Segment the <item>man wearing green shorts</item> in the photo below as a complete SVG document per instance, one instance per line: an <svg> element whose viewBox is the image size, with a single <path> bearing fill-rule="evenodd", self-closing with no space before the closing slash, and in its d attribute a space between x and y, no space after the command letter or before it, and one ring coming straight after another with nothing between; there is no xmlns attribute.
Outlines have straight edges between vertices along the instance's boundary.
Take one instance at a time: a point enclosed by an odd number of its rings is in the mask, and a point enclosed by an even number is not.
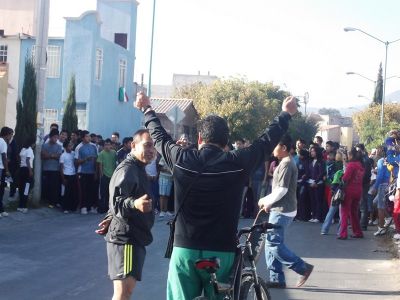
<svg viewBox="0 0 400 300"><path fill-rule="evenodd" d="M156 149L162 156L173 175L175 194L175 210L181 209L178 213L174 238L174 246L169 267L167 290L167 300L189 300L204 293L210 299L219 298L214 295L209 283L210 279L209 275L206 271L195 269L195 259L216 256L221 259L221 267L217 273L217 280L221 282L227 282L234 259L236 247L236 235L241 207L241 201L246 178L251 174L253 170L267 159L283 134L287 130L291 117L297 110L296 98L290 97L285 100L282 107L283 111L251 146L238 150L224 152L224 148L228 143L229 131L226 121L221 117L214 115L205 118L199 122L197 138L199 149L183 148L172 139L167 133L150 105L150 99L142 93L138 93L135 106L143 112L145 117L145 125L149 130Z"/></svg>

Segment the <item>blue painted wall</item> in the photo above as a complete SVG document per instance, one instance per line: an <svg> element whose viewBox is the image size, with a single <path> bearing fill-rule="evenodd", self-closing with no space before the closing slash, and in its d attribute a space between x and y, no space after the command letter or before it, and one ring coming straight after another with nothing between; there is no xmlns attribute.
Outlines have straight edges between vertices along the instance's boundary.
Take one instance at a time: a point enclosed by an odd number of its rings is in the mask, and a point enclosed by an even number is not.
<svg viewBox="0 0 400 300"><path fill-rule="evenodd" d="M49 45L61 45L62 51L60 79L47 78L45 108L57 109L59 113L59 120L61 125L62 117L60 113L68 96L69 84L72 75L75 74L76 80L76 91L77 103L86 104L87 116L87 129L91 132L101 134L105 137L110 137L112 132L118 131L121 137L130 136L141 126L142 114L132 107L136 94L136 88L133 81L134 73L136 35L137 7L136 1L119 1L98 0L98 6L97 11L91 11L84 13L81 17L67 19L65 39L49 39ZM119 65L120 59L127 60L126 81L125 89L130 102L119 102ZM101 80L96 80L95 76L96 60L96 48L103 49L103 57L102 76ZM128 33L128 50L113 42L114 33ZM23 40L21 51L21 56L25 56L27 50L32 48L35 43L34 39ZM24 65L21 64L20 91L22 91Z"/></svg>

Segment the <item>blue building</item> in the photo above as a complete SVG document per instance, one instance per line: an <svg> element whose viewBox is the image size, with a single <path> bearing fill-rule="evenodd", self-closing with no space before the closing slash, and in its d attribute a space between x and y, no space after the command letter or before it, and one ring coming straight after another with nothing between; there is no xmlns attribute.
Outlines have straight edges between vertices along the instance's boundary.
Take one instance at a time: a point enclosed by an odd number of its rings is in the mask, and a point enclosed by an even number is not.
<svg viewBox="0 0 400 300"><path fill-rule="evenodd" d="M78 127L108 137L115 131L119 132L121 137L129 136L141 126L141 113L132 107L136 94L136 85L133 80L134 74L137 9L138 3L134 0L97 0L97 10L84 12L79 18L66 18L66 25L65 38L49 38L47 53L47 80L44 106L45 110L45 132L51 123L56 122L61 125L65 103L68 96L70 79L75 74L78 123ZM35 57L35 38L26 38L21 41L21 62L25 61L26 54ZM24 64L20 63L19 90L21 94L24 75Z"/></svg>

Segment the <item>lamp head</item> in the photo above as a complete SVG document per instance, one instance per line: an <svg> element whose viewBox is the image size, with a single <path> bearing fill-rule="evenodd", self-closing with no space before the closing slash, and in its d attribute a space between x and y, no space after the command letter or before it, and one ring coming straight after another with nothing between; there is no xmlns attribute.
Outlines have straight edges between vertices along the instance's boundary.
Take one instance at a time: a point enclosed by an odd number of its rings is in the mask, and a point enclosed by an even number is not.
<svg viewBox="0 0 400 300"><path fill-rule="evenodd" d="M346 72L347 75L352 75L356 73L353 72Z"/></svg>
<svg viewBox="0 0 400 300"><path fill-rule="evenodd" d="M358 29L351 27L345 27L344 30L346 32L351 31L355 31Z"/></svg>

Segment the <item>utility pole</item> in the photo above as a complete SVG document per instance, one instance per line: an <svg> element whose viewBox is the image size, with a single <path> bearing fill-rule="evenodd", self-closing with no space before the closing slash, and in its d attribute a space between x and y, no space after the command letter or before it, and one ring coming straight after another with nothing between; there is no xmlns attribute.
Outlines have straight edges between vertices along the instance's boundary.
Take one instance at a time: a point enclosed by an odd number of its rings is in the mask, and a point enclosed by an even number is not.
<svg viewBox="0 0 400 300"><path fill-rule="evenodd" d="M41 150L43 141L44 125L44 105L46 82L46 61L47 53L46 55L48 41L49 19L49 0L37 0L37 14L36 33L35 66L37 81L37 89L38 93L37 102L37 133L34 166L34 176L35 184L33 190L33 201L36 205L40 202L41 196Z"/></svg>

